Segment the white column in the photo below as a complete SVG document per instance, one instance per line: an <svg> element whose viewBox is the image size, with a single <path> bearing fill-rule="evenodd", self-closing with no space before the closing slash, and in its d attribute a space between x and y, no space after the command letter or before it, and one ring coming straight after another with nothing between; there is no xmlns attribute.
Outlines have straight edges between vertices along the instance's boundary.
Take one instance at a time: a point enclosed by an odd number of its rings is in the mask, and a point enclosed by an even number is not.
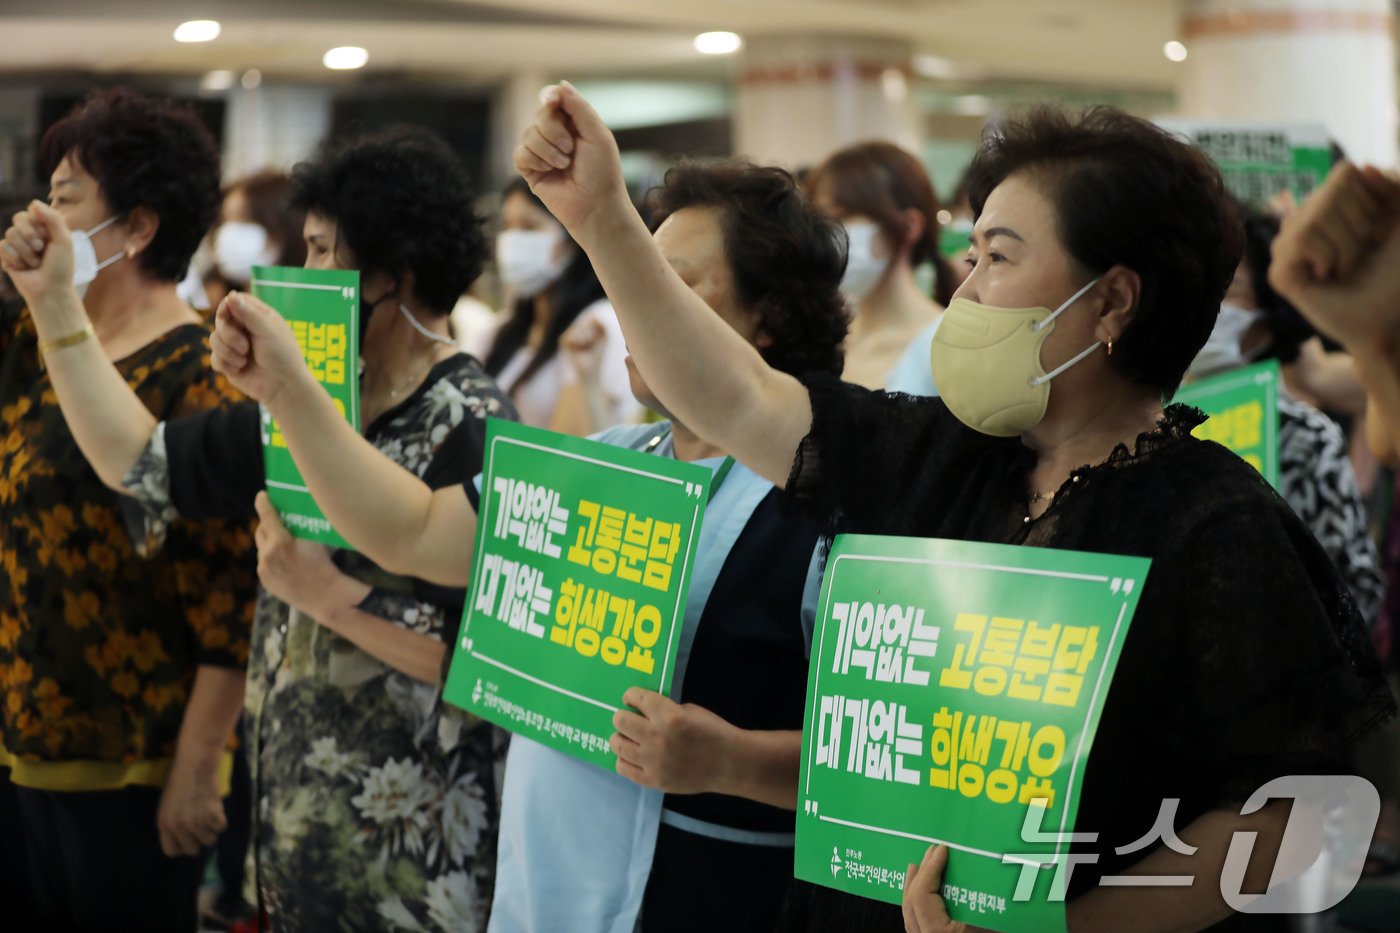
<svg viewBox="0 0 1400 933"><path fill-rule="evenodd" d="M1179 85L1180 112L1183 118L1324 125L1353 160L1395 166L1397 159L1396 69L1392 11L1389 0L1188 0L1183 5L1181 37L1188 50Z"/></svg>
<svg viewBox="0 0 1400 933"><path fill-rule="evenodd" d="M489 150L491 154L488 176L479 186L483 194L499 189L517 175L513 167L513 153L525 130L531 123L540 105L539 91L551 82L543 71L523 71L512 75L497 87L492 106Z"/></svg>
<svg viewBox="0 0 1400 933"><path fill-rule="evenodd" d="M911 47L905 43L880 40L836 39L805 37L759 38L749 41L739 63L735 101L735 139L737 153L757 161L795 167L814 164L838 148L861 141L883 138L917 152L920 140L918 113L912 87Z"/></svg>
<svg viewBox="0 0 1400 933"><path fill-rule="evenodd" d="M250 89L236 87L227 92L223 166L225 180L231 180L265 168L288 170L297 162L309 158L329 132L331 121L332 91L329 87L263 84Z"/></svg>

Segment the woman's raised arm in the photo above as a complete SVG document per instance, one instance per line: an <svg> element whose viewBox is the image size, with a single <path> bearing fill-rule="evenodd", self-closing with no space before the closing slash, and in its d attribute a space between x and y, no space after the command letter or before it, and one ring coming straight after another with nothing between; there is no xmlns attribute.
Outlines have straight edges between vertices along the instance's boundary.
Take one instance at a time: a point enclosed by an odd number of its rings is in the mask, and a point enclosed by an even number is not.
<svg viewBox="0 0 1400 933"><path fill-rule="evenodd" d="M275 310L246 294L233 292L219 305L212 344L214 367L244 393L263 402L277 422L305 482L327 519L353 546L386 570L450 586L465 586L469 580L477 516L461 484L435 490L378 451L346 422L305 364L290 327Z"/></svg>
<svg viewBox="0 0 1400 933"><path fill-rule="evenodd" d="M515 165L532 189L587 253L620 320L630 353L643 377L674 417L775 484L786 485L798 446L811 426L809 394L797 379L769 367L754 348L727 325L682 281L658 249L627 195L614 137L587 101L568 83L552 88L515 153Z"/></svg>
<svg viewBox="0 0 1400 933"><path fill-rule="evenodd" d="M35 324L44 361L65 418L77 444L104 484L121 492L122 482L149 442L157 423L107 356L100 341L95 338L84 305L72 285L73 265L72 238L63 217L47 205L35 200L27 210L15 215L2 251L3 266L26 301Z"/></svg>

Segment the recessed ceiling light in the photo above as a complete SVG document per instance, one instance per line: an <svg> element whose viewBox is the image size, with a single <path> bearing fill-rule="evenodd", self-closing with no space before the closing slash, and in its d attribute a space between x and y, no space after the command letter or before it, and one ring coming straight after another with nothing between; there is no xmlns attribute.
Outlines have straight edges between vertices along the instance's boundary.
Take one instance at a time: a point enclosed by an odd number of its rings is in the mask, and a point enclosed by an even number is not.
<svg viewBox="0 0 1400 933"><path fill-rule="evenodd" d="M353 70L363 67L368 61L368 52L362 47L347 46L349 47L338 47L328 50L323 57L323 66L333 70Z"/></svg>
<svg viewBox="0 0 1400 933"><path fill-rule="evenodd" d="M1174 62L1181 62L1186 60L1188 56L1188 51L1186 46L1179 41L1173 40L1164 44L1163 50L1165 57Z"/></svg>
<svg viewBox="0 0 1400 933"><path fill-rule="evenodd" d="M218 37L221 31L220 23L212 20L194 20L182 23L175 29L173 36L176 41L187 43L196 43L210 41Z"/></svg>
<svg viewBox="0 0 1400 933"><path fill-rule="evenodd" d="M724 31L715 31L698 34L694 40L694 47L700 53L710 55L724 55L736 53L743 45L742 38L736 33Z"/></svg>
<svg viewBox="0 0 1400 933"><path fill-rule="evenodd" d="M258 88L262 82L262 76L260 71L254 68L246 71L242 76L240 82L241 86L247 90L252 90Z"/></svg>

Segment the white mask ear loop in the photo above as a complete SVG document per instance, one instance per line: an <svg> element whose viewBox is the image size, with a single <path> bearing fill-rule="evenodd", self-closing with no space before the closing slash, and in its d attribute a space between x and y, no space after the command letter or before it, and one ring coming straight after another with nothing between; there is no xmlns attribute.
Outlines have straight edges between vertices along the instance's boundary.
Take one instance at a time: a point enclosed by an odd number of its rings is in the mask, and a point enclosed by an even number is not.
<svg viewBox="0 0 1400 933"><path fill-rule="evenodd" d="M1043 321L1037 324L1033 324L1031 328L1032 332L1038 331L1049 325L1069 307L1085 294L1102 279L1102 275L1093 279L1079 290Z"/></svg>
<svg viewBox="0 0 1400 933"><path fill-rule="evenodd" d="M88 236L98 233L118 220L119 214L115 214L104 221L86 231Z"/></svg>
<svg viewBox="0 0 1400 933"><path fill-rule="evenodd" d="M1033 387L1046 383L1078 363L1097 350L1102 341L1095 341L1092 345L1044 376L1030 379L1029 385ZM1064 303L1041 323L1032 327L1032 331L1036 331L1050 324L1053 320L1074 303L1102 279L1102 275L1089 282Z"/></svg>
<svg viewBox="0 0 1400 933"><path fill-rule="evenodd" d="M398 309L410 323L412 327L425 337L433 341L438 342L456 348L456 343L449 338L428 330L419 323L415 317L404 304L400 303Z"/></svg>
<svg viewBox="0 0 1400 933"><path fill-rule="evenodd" d="M97 263L94 270L98 272L112 265L126 256L126 250L121 250L106 259ZM90 241L93 235L105 229L117 221L120 215L118 214L110 217L106 220L84 232Z"/></svg>
<svg viewBox="0 0 1400 933"><path fill-rule="evenodd" d="M1038 386L1049 381L1078 363L1097 350L1102 342L1096 342L1074 357L1044 376L1031 379L1029 385Z"/></svg>

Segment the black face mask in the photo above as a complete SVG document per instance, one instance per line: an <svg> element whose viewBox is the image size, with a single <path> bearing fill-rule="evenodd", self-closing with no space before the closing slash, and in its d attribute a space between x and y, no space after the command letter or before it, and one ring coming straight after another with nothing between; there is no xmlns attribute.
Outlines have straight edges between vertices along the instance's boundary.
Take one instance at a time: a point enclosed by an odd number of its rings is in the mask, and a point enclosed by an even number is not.
<svg viewBox="0 0 1400 933"><path fill-rule="evenodd" d="M376 307L387 299L398 286L394 286L373 301L367 301L361 291L359 315L359 346L361 355L363 355L366 335L369 320Z"/></svg>

